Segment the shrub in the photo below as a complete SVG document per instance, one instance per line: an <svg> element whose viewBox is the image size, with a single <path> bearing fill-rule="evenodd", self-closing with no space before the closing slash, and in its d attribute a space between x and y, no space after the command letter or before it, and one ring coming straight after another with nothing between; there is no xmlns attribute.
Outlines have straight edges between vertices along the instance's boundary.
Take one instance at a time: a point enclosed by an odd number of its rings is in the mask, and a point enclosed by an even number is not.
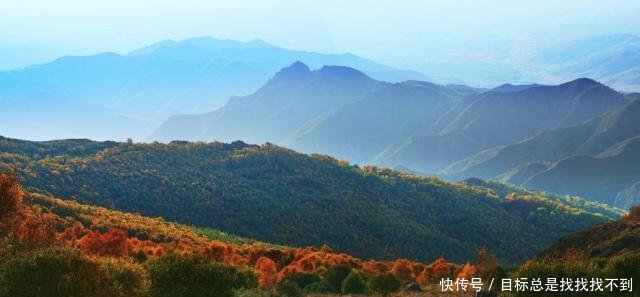
<svg viewBox="0 0 640 297"><path fill-rule="evenodd" d="M281 297L272 291L265 291L260 289L254 288L251 289L243 288L242 289L238 289L234 291L234 297Z"/></svg>
<svg viewBox="0 0 640 297"><path fill-rule="evenodd" d="M330 288L325 282L321 281L320 282L316 282L308 285L304 288L304 292L308 293L321 294L326 294L331 293L331 289Z"/></svg>
<svg viewBox="0 0 640 297"><path fill-rule="evenodd" d="M360 273L356 271L352 271L344 280L342 284L342 294L362 294L366 293L367 289L366 283L364 278Z"/></svg>
<svg viewBox="0 0 640 297"><path fill-rule="evenodd" d="M0 297L82 297L88 296L103 297L114 296L108 288L107 282L98 264L81 255L78 251L57 248L43 250L10 260L5 266L0 279Z"/></svg>
<svg viewBox="0 0 640 297"><path fill-rule="evenodd" d="M369 289L373 292L385 297L389 296L390 294L395 292L399 290L401 286L401 282L391 273L382 273L377 275L373 276L369 279Z"/></svg>
<svg viewBox="0 0 640 297"><path fill-rule="evenodd" d="M285 280L287 281L283 281L277 285L276 290L277 292L283 296L288 297L302 297L304 296L303 292L299 286L294 282L290 280Z"/></svg>
<svg viewBox="0 0 640 297"><path fill-rule="evenodd" d="M352 268L346 265L336 265L328 268L326 272L322 276L323 281L327 284L332 293L341 293L342 284L345 279L351 272Z"/></svg>
<svg viewBox="0 0 640 297"><path fill-rule="evenodd" d="M235 275L234 289L239 289L243 288L250 289L257 288L259 283L258 277L254 271L249 269L243 269L237 271Z"/></svg>
<svg viewBox="0 0 640 297"><path fill-rule="evenodd" d="M150 284L146 272L141 265L132 263L126 260L114 258L101 258L100 263L102 268L106 275L107 285L115 297L143 297L147 295Z"/></svg>
<svg viewBox="0 0 640 297"><path fill-rule="evenodd" d="M290 280L296 283L299 287L304 289L305 288L309 285L315 283L320 282L321 280L319 276L315 274L307 273L303 273L297 272L286 278L285 280Z"/></svg>
<svg viewBox="0 0 640 297"><path fill-rule="evenodd" d="M199 256L186 256L171 255L161 258L150 260L147 265L147 270L151 280L150 293L150 297L229 297L233 296L233 287L235 280L235 270L227 266L211 262Z"/></svg>

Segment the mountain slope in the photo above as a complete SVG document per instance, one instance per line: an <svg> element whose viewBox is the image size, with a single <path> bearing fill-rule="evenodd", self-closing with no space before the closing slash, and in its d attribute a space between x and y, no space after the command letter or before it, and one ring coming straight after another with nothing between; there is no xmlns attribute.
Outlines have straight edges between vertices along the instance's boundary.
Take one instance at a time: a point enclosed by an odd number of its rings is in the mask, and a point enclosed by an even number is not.
<svg viewBox="0 0 640 297"><path fill-rule="evenodd" d="M496 146L514 143L534 134L552 128L571 126L583 122L626 103L626 99L619 93L595 81L588 79L579 79L561 85L553 86L534 86L512 91L494 91L478 94L470 105L456 115L438 134L416 135L397 145L378 158L375 163L392 166L401 165L423 172L432 173L440 171L450 164L484 150Z"/></svg>
<svg viewBox="0 0 640 297"><path fill-rule="evenodd" d="M271 145L253 146L238 142L230 144L214 143L131 144L123 143L98 143L83 141L34 143L2 139L0 159L1 167L13 166L20 173L27 188L64 197L194 225L212 227L238 235L279 244L290 244L299 246L328 244L337 249L360 257L384 259L403 257L431 260L442 255L459 262L472 258L477 248L484 246L508 262L516 262L531 256L561 236L616 216L620 211L595 204L588 208L581 206L588 202L579 199L565 200L530 192L515 196L480 187L449 183L433 178L422 178L385 169L367 168L361 169L325 156L300 154Z"/></svg>
<svg viewBox="0 0 640 297"><path fill-rule="evenodd" d="M201 140L214 139L222 141L241 140L256 143L273 142L280 143L298 128L313 119L342 105L356 101L365 95L385 86L387 84L372 79L361 72L352 68L336 66L325 66L312 72L305 63L297 62L280 71L254 94L244 97L234 97L223 108L207 114L192 116L175 117L170 119L157 129L150 138L154 140L170 141L176 139Z"/></svg>
<svg viewBox="0 0 640 297"><path fill-rule="evenodd" d="M575 156L567 158L556 163L548 169L530 177L523 185L530 188L544 189L562 194L578 195L626 208L639 204L640 200L620 201L615 200L619 192L630 187L640 180L640 135L616 144L598 156Z"/></svg>
<svg viewBox="0 0 640 297"><path fill-rule="evenodd" d="M523 278L532 279L554 277L558 275L570 279L582 278L587 280L602 279L608 284L617 280L625 280L627 285L614 285L602 290L598 289L586 294L588 296L639 296L632 283L640 277L640 207L632 208L629 214L619 220L602 223L563 238L532 259L523 264L510 277L515 278ZM530 295L521 292L515 296L526 296Z"/></svg>
<svg viewBox="0 0 640 297"><path fill-rule="evenodd" d="M307 152L324 152L329 153L336 157L358 163L370 163L372 159L390 144L401 140L418 133L434 133L438 130L433 126L455 107L464 103L462 99L465 95L446 87L424 82L408 81L386 87L367 96L361 100L341 107L303 128L285 144L293 148Z"/></svg>
<svg viewBox="0 0 640 297"><path fill-rule="evenodd" d="M576 251L589 258L606 258L636 253L640 253L640 209L636 208L628 215L619 220L602 223L594 226L588 229L566 237L560 240L540 254L539 258L561 258L570 250Z"/></svg>
<svg viewBox="0 0 640 297"><path fill-rule="evenodd" d="M443 175L453 178L464 178L474 176L486 178L495 178L515 184L543 186L547 182L536 181L529 184L529 179L543 172L561 170L565 165L574 164L576 172L565 172L568 179L556 180L574 190L562 190L557 186L543 189L581 195L627 208L637 202L632 193L628 191L626 201L613 201L617 194L640 179L633 180L635 167L630 163L618 168L614 176L612 171L605 174L604 168L617 166L613 164L620 156L614 159L611 155L619 153L606 153L607 150L619 151L620 147L630 143L631 139L640 135L640 100L630 94L631 103L582 124L571 127L554 129L542 132L519 143L489 149L451 165L443 171ZM583 170L597 165L603 167L592 173L591 179L612 179L608 185L609 190L602 190L587 191L591 186L577 180L577 176L584 174ZM627 154L634 154L632 146ZM584 160L584 167L577 163ZM581 186L583 191L577 191Z"/></svg>

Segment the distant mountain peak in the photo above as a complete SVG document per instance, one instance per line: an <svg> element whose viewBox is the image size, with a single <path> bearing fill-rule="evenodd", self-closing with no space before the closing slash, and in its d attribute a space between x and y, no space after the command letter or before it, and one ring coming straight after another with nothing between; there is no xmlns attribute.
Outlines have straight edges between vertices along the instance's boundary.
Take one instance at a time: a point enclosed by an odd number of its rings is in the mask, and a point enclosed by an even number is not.
<svg viewBox="0 0 640 297"><path fill-rule="evenodd" d="M160 49L190 47L206 50L213 50L211 51L226 49L239 49L262 48L273 48L274 46L260 39L254 39L246 42L229 39L220 39L210 36L201 36L197 37L193 37L177 41L171 39L167 39L133 51L127 54L130 56L143 55L150 54Z"/></svg>
<svg viewBox="0 0 640 297"><path fill-rule="evenodd" d="M492 89L491 90L491 91L498 92L516 92L526 90L532 88L542 86L538 84L529 84L515 85L510 83L506 83Z"/></svg>
<svg viewBox="0 0 640 297"><path fill-rule="evenodd" d="M274 75L273 80L279 81L282 80L298 79L302 78L307 77L312 73L309 67L305 63L297 61L287 67L283 68Z"/></svg>
<svg viewBox="0 0 640 297"><path fill-rule="evenodd" d="M601 83L593 79L589 78L579 78L565 83L560 86L569 86L586 87L590 86L601 85Z"/></svg>
<svg viewBox="0 0 640 297"><path fill-rule="evenodd" d="M366 74L356 69L350 67L342 66L329 65L325 65L320 69L316 71L319 76L324 77L328 76L332 77L347 78L370 78Z"/></svg>

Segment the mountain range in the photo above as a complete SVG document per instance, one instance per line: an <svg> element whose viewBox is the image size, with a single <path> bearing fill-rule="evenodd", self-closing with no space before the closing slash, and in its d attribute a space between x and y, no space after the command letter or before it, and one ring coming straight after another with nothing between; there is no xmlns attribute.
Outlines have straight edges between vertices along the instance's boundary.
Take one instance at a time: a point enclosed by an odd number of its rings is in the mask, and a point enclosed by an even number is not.
<svg viewBox="0 0 640 297"><path fill-rule="evenodd" d="M222 109L204 114L172 117L155 131L149 139L168 142L175 139L232 141L239 140L255 143L273 142L304 152L319 152L360 164L370 164L402 169L427 175L438 175L455 180L473 177L494 178L526 187L585 197L627 208L637 202L636 185L640 178L630 166L612 166L606 188L588 179L601 179L605 172L597 170L585 174L579 182L578 170L603 167L596 162L633 162L637 149L632 138L639 135L633 119L638 117L636 95L620 93L592 79L582 78L558 85L517 85L505 84L492 89L478 89L456 85L441 85L418 81L391 83L378 81L355 69L345 67L327 66L314 70L299 61L280 71L253 95L232 98ZM517 149L520 158L501 156ZM555 162L576 156L556 166L539 162ZM592 159L577 156L588 154ZM614 147L616 143L630 139Z"/></svg>
<svg viewBox="0 0 640 297"><path fill-rule="evenodd" d="M259 40L243 42L202 37L177 41L167 40L125 54L107 53L85 56L65 56L52 62L0 73L0 134L31 139L50 139L87 137L95 139L123 140L129 137L140 139L146 137L155 127L170 115L195 113L215 109L223 105L230 96L250 94L263 84L278 70L298 60L317 67L324 65L343 65L358 68L372 76L386 81L397 81L409 79L426 79L424 75L414 71L396 69L350 54L324 54L283 49ZM24 111L18 116L16 110Z"/></svg>
<svg viewBox="0 0 640 297"><path fill-rule="evenodd" d="M640 177L639 164L640 140L640 101L637 96L628 96L632 102L581 124L569 127L547 130L514 144L500 146L485 150L449 166L442 173L452 178L462 178L472 176L498 179L507 182L533 188L538 188L564 194L580 195L626 208L640 203L638 188Z"/></svg>

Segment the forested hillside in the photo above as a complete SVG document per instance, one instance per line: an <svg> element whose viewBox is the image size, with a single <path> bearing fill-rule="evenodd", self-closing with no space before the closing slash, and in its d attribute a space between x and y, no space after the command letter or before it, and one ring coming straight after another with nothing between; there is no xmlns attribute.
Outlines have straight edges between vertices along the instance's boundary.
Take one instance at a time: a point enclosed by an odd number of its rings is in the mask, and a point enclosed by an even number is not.
<svg viewBox="0 0 640 297"><path fill-rule="evenodd" d="M79 203L23 191L14 174L7 172L0 172L0 297L37 296L84 297L88 296L117 297L213 296L222 297L295 297L307 293L336 293L353 294L395 292L404 283L420 283L423 287L434 286L441 277L453 277L459 273L480 270L497 269L495 258L484 257L493 261L475 264L457 265L441 257L430 264L401 259L390 261L363 260L350 255L333 251L330 247L294 247L278 246L238 237L210 229L199 229L166 221ZM482 249L478 255L488 255Z"/></svg>
<svg viewBox="0 0 640 297"><path fill-rule="evenodd" d="M258 146L237 142L229 144L176 142L169 144L100 143L87 141L28 142L2 138L0 142L0 163L2 168L13 167L28 189L90 203L203 227L212 227L223 231L272 243L302 246L329 244L334 248L359 257L385 259L403 257L426 261L442 256L460 262L470 259L479 247L485 247L505 262L517 262L533 255L562 236L618 216L618 210L577 198L558 197L524 190L449 183L436 178L425 178L381 168L367 167L362 168L322 155L306 155L269 144Z"/></svg>
<svg viewBox="0 0 640 297"><path fill-rule="evenodd" d="M629 214L616 221L605 222L563 238L540 254L522 265L513 273L513 277L532 279L560 276L571 279L585 279L590 280L594 278L606 280L631 280L632 286L623 290L621 286L617 286L612 289L592 290L588 292L579 292L586 296L638 296L637 290L633 284L640 276L640 206L631 209ZM531 292L519 292L514 296L538 296ZM561 296L575 296L580 293L568 292L557 293Z"/></svg>

